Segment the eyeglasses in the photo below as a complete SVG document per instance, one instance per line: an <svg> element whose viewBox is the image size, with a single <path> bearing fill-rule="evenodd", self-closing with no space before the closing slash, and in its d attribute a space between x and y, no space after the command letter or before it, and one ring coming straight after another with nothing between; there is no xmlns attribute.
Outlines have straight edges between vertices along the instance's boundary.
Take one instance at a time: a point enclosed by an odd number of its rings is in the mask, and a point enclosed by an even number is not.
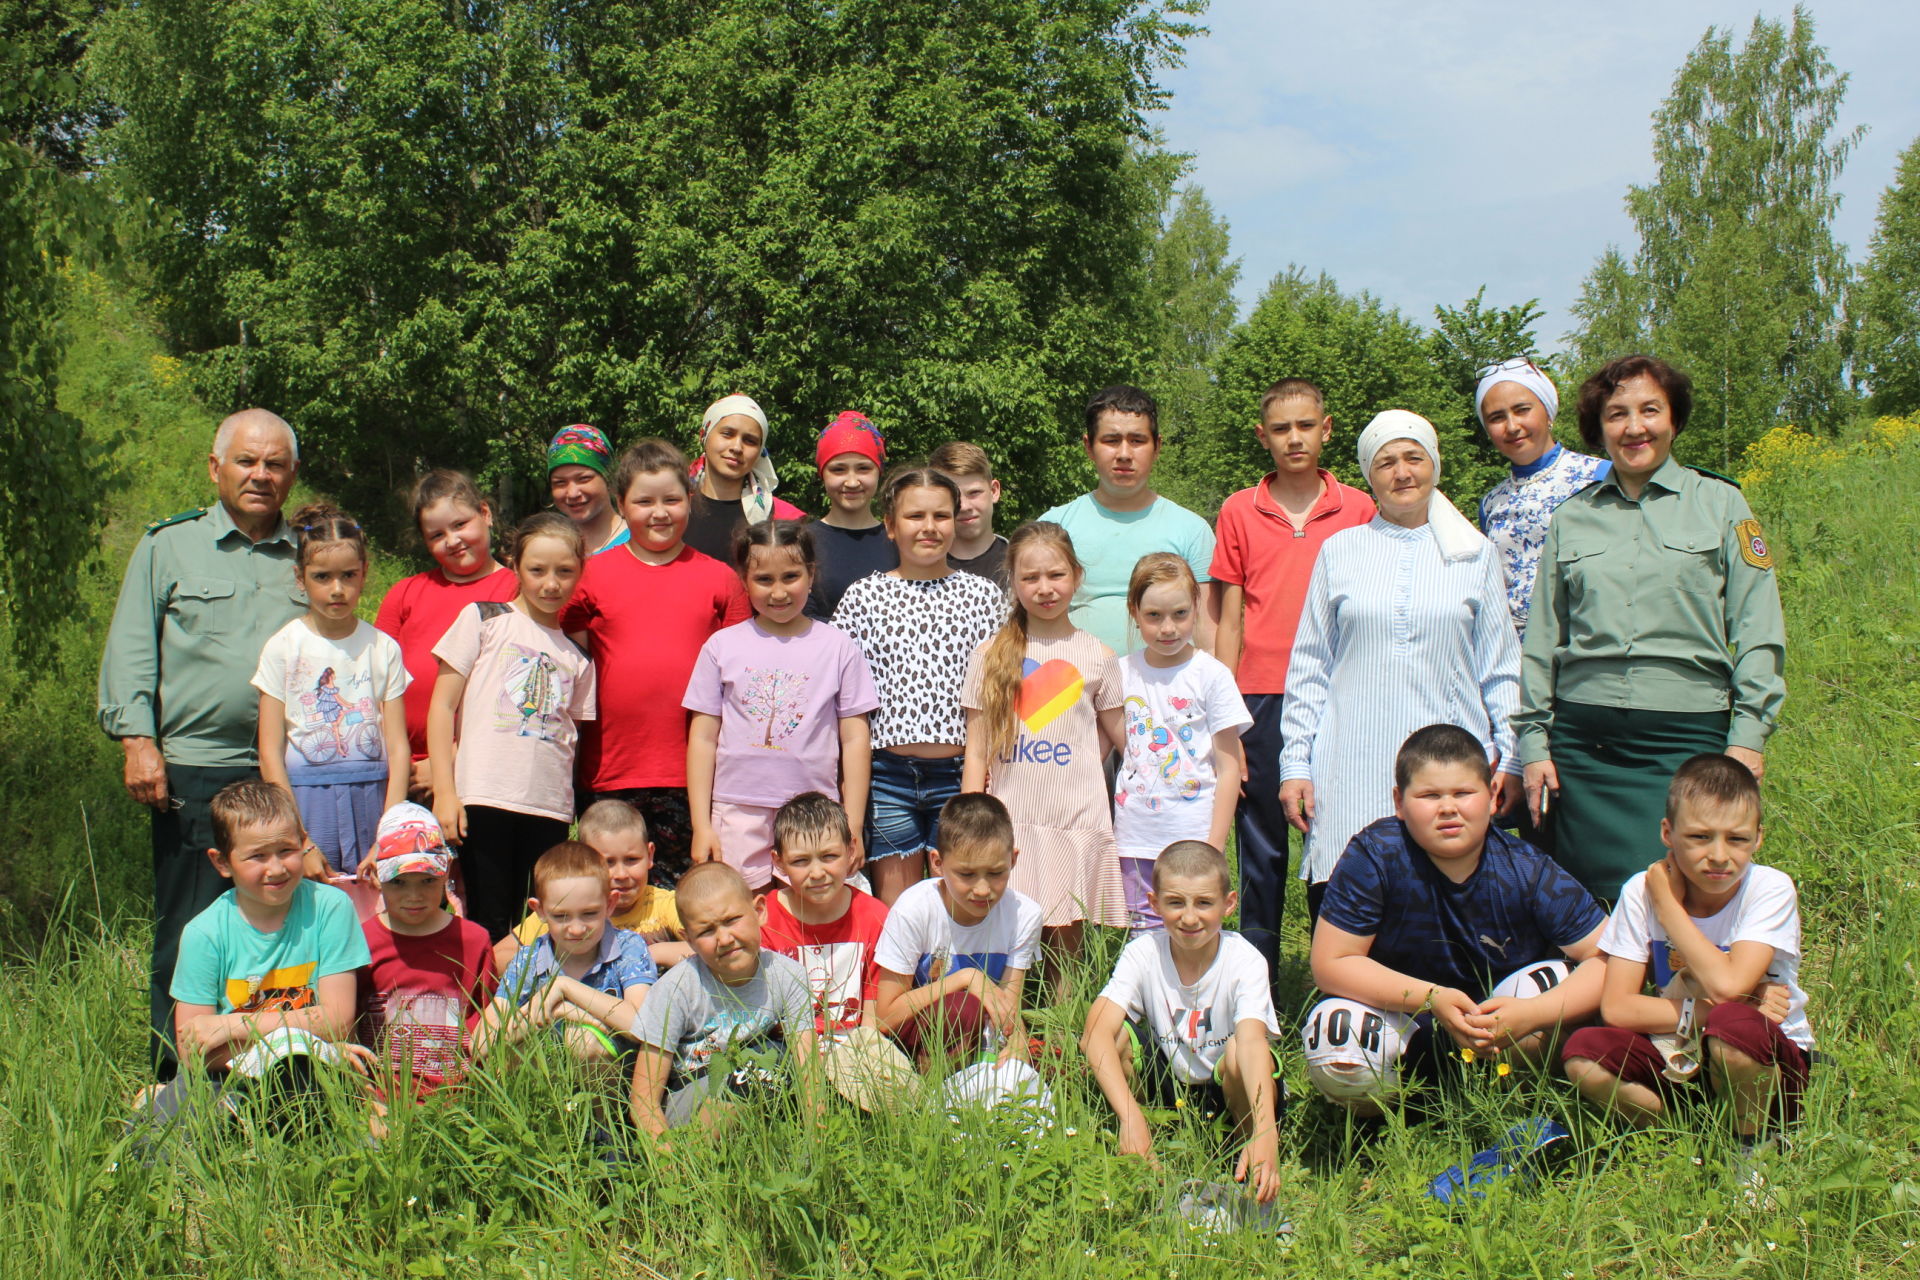
<svg viewBox="0 0 1920 1280"><path fill-rule="evenodd" d="M1542 377L1548 376L1528 357L1514 357L1483 367L1476 376L1481 380L1502 373L1515 373L1530 371Z"/></svg>

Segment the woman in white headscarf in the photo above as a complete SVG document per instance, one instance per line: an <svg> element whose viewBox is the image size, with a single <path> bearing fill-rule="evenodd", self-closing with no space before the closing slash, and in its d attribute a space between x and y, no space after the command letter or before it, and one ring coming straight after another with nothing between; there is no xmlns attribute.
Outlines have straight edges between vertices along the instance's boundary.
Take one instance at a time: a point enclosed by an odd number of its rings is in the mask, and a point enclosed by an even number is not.
<svg viewBox="0 0 1920 1280"><path fill-rule="evenodd" d="M732 394L715 401L703 414L698 454L689 471L694 487L685 542L698 551L733 566L733 536L739 527L769 519L805 519L805 512L773 495L778 479L767 447L768 419L760 405L748 395Z"/></svg>
<svg viewBox="0 0 1920 1280"><path fill-rule="evenodd" d="M1359 463L1379 507L1373 521L1329 537L1316 560L1290 663L1284 708L1281 800L1290 822L1306 834L1302 878L1309 882L1309 909L1316 918L1325 883L1353 834L1393 812L1393 760L1408 735L1432 723L1455 723L1480 738L1495 765L1494 807L1499 810L1516 790L1520 767L1509 722L1518 706L1520 649L1506 609L1501 566L1492 546L1436 487L1440 466L1434 427L1415 413L1391 409L1376 416L1359 437Z"/></svg>

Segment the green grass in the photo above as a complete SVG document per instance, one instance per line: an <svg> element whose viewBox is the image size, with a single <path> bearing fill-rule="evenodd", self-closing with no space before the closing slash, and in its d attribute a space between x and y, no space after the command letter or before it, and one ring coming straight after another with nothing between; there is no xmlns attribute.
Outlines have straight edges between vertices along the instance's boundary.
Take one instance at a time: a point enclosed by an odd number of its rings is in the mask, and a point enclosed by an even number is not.
<svg viewBox="0 0 1920 1280"><path fill-rule="evenodd" d="M1778 556L1790 621L1788 712L1768 757L1769 844L1763 856L1799 878L1809 956L1802 972L1823 1054L1793 1154L1772 1169L1773 1204L1749 1207L1727 1174L1728 1147L1708 1114L1647 1135L1623 1135L1586 1114L1551 1080L1475 1077L1432 1120L1358 1140L1329 1108L1297 1100L1284 1119L1282 1208L1297 1228L1292 1243L1191 1235L1157 1212L1167 1188L1184 1177L1224 1178L1232 1156L1191 1120L1175 1116L1160 1137L1161 1171L1115 1155L1110 1120L1070 1046L1114 943L1107 938L1077 976L1076 999L1035 1019L1067 1052L1057 1129L1034 1142L978 1131L967 1141L939 1114L868 1120L840 1110L809 1127L753 1116L722 1138L688 1137L610 1173L584 1140L596 1102L566 1065L539 1061L398 1113L390 1140L373 1152L345 1101L330 1136L306 1142L209 1141L150 1169L129 1158L120 1119L141 1072L145 982L144 817L119 793L115 757L91 725L92 663L125 551L146 519L206 500L199 459L212 418L172 383L152 341L102 289L85 293L67 388L90 420L125 429L129 477L119 493L107 550L51 671L0 670L0 781L10 801L4 887L13 925L0 978L0 1276L626 1276L789 1277L1484 1276L1824 1277L1916 1275L1920 1262L1920 618L1920 432L1882 433L1886 442L1817 452L1749 490ZM1535 1111L1567 1117L1588 1153L1561 1179L1446 1216L1421 1195L1426 1180ZM1287 935L1288 980L1305 996L1298 903ZM1295 1098L1307 1096L1295 1044L1287 1044Z"/></svg>

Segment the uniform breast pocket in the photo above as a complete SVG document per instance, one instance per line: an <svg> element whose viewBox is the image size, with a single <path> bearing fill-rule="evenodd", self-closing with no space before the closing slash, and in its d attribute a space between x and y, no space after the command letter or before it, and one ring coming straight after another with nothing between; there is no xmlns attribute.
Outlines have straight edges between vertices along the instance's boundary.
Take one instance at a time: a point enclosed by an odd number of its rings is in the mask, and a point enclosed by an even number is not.
<svg viewBox="0 0 1920 1280"><path fill-rule="evenodd" d="M1557 546L1553 569L1560 579L1569 603L1575 605L1607 590L1606 578L1609 569L1618 567L1622 557L1607 555L1608 547L1604 541L1570 542Z"/></svg>
<svg viewBox="0 0 1920 1280"><path fill-rule="evenodd" d="M1698 530L1670 533L1662 536L1662 571L1674 588L1690 595L1718 598L1723 594L1724 580L1720 559L1721 544L1718 536Z"/></svg>
<svg viewBox="0 0 1920 1280"><path fill-rule="evenodd" d="M233 604L235 585L231 581L208 579L194 579L179 581L172 591L167 610L182 631L200 635L215 635L230 630L235 622Z"/></svg>

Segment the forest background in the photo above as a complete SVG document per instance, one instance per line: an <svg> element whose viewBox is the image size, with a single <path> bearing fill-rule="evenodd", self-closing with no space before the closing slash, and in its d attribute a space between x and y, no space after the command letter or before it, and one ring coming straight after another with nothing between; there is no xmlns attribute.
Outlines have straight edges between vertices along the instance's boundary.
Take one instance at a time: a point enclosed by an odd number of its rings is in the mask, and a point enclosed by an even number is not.
<svg viewBox="0 0 1920 1280"><path fill-rule="evenodd" d="M693 445L698 410L718 394L746 389L769 408L785 495L814 502L810 434L843 407L868 412L903 458L955 437L985 444L1009 485L1003 525L1087 488L1078 410L1092 387L1134 380L1160 396L1168 446L1155 483L1202 513L1267 469L1250 431L1261 390L1278 375L1305 372L1325 386L1337 431L1326 458L1349 481L1354 434L1380 408L1412 407L1441 428L1446 490L1468 511L1503 468L1472 417L1474 371L1489 360L1534 353L1569 393L1605 357L1650 349L1691 372L1699 394L1681 458L1743 478L1783 557L1793 693L1768 794L1791 841L1781 853L1835 932L1821 944L1821 980L1848 991L1831 1024L1849 1060L1891 1083L1881 1106L1830 1127L1789 1227L1671 1240L1638 1208L1590 1229L1585 1248L1659 1271L1897 1269L1920 1230L1920 1062L1914 696L1920 689L1920 619L1911 568L1919 549L1920 306L1920 143L1906 147L1858 262L1832 236L1833 183L1860 135L1838 125L1846 86L1805 13L1704 33L1650 124L1655 177L1622 193L1638 239L1595 249L1570 334L1537 334L1538 303L1485 288L1410 316L1302 264L1276 276L1242 317L1230 231L1155 132L1164 74L1203 33L1204 4L1093 0L720 0L695 4L318 0L0 0L0 646L0 934L8 959L0 1090L13 1114L44 1064L19 1048L82 1015L71 966L138 981L146 898L146 818L120 790L117 752L92 726L99 646L128 550L146 522L209 500L202 460L217 417L246 403L272 406L301 430L304 487L336 498L378 531L377 590L422 561L406 530L406 485L431 465L473 469L509 516L541 505L541 445L572 421ZM27 1213L0 1216L16 1260L86 1246ZM37 1130L0 1122L12 1166L60 1164ZM85 1207L96 1171L73 1166L68 1199L20 1199L53 1217ZM1390 1211L1370 1249L1386 1260L1425 1228ZM1321 1187L1329 1230L1355 1186ZM1833 1085L1822 1106L1832 1120L1853 1087ZM770 1237L739 1248L791 1260Z"/></svg>

